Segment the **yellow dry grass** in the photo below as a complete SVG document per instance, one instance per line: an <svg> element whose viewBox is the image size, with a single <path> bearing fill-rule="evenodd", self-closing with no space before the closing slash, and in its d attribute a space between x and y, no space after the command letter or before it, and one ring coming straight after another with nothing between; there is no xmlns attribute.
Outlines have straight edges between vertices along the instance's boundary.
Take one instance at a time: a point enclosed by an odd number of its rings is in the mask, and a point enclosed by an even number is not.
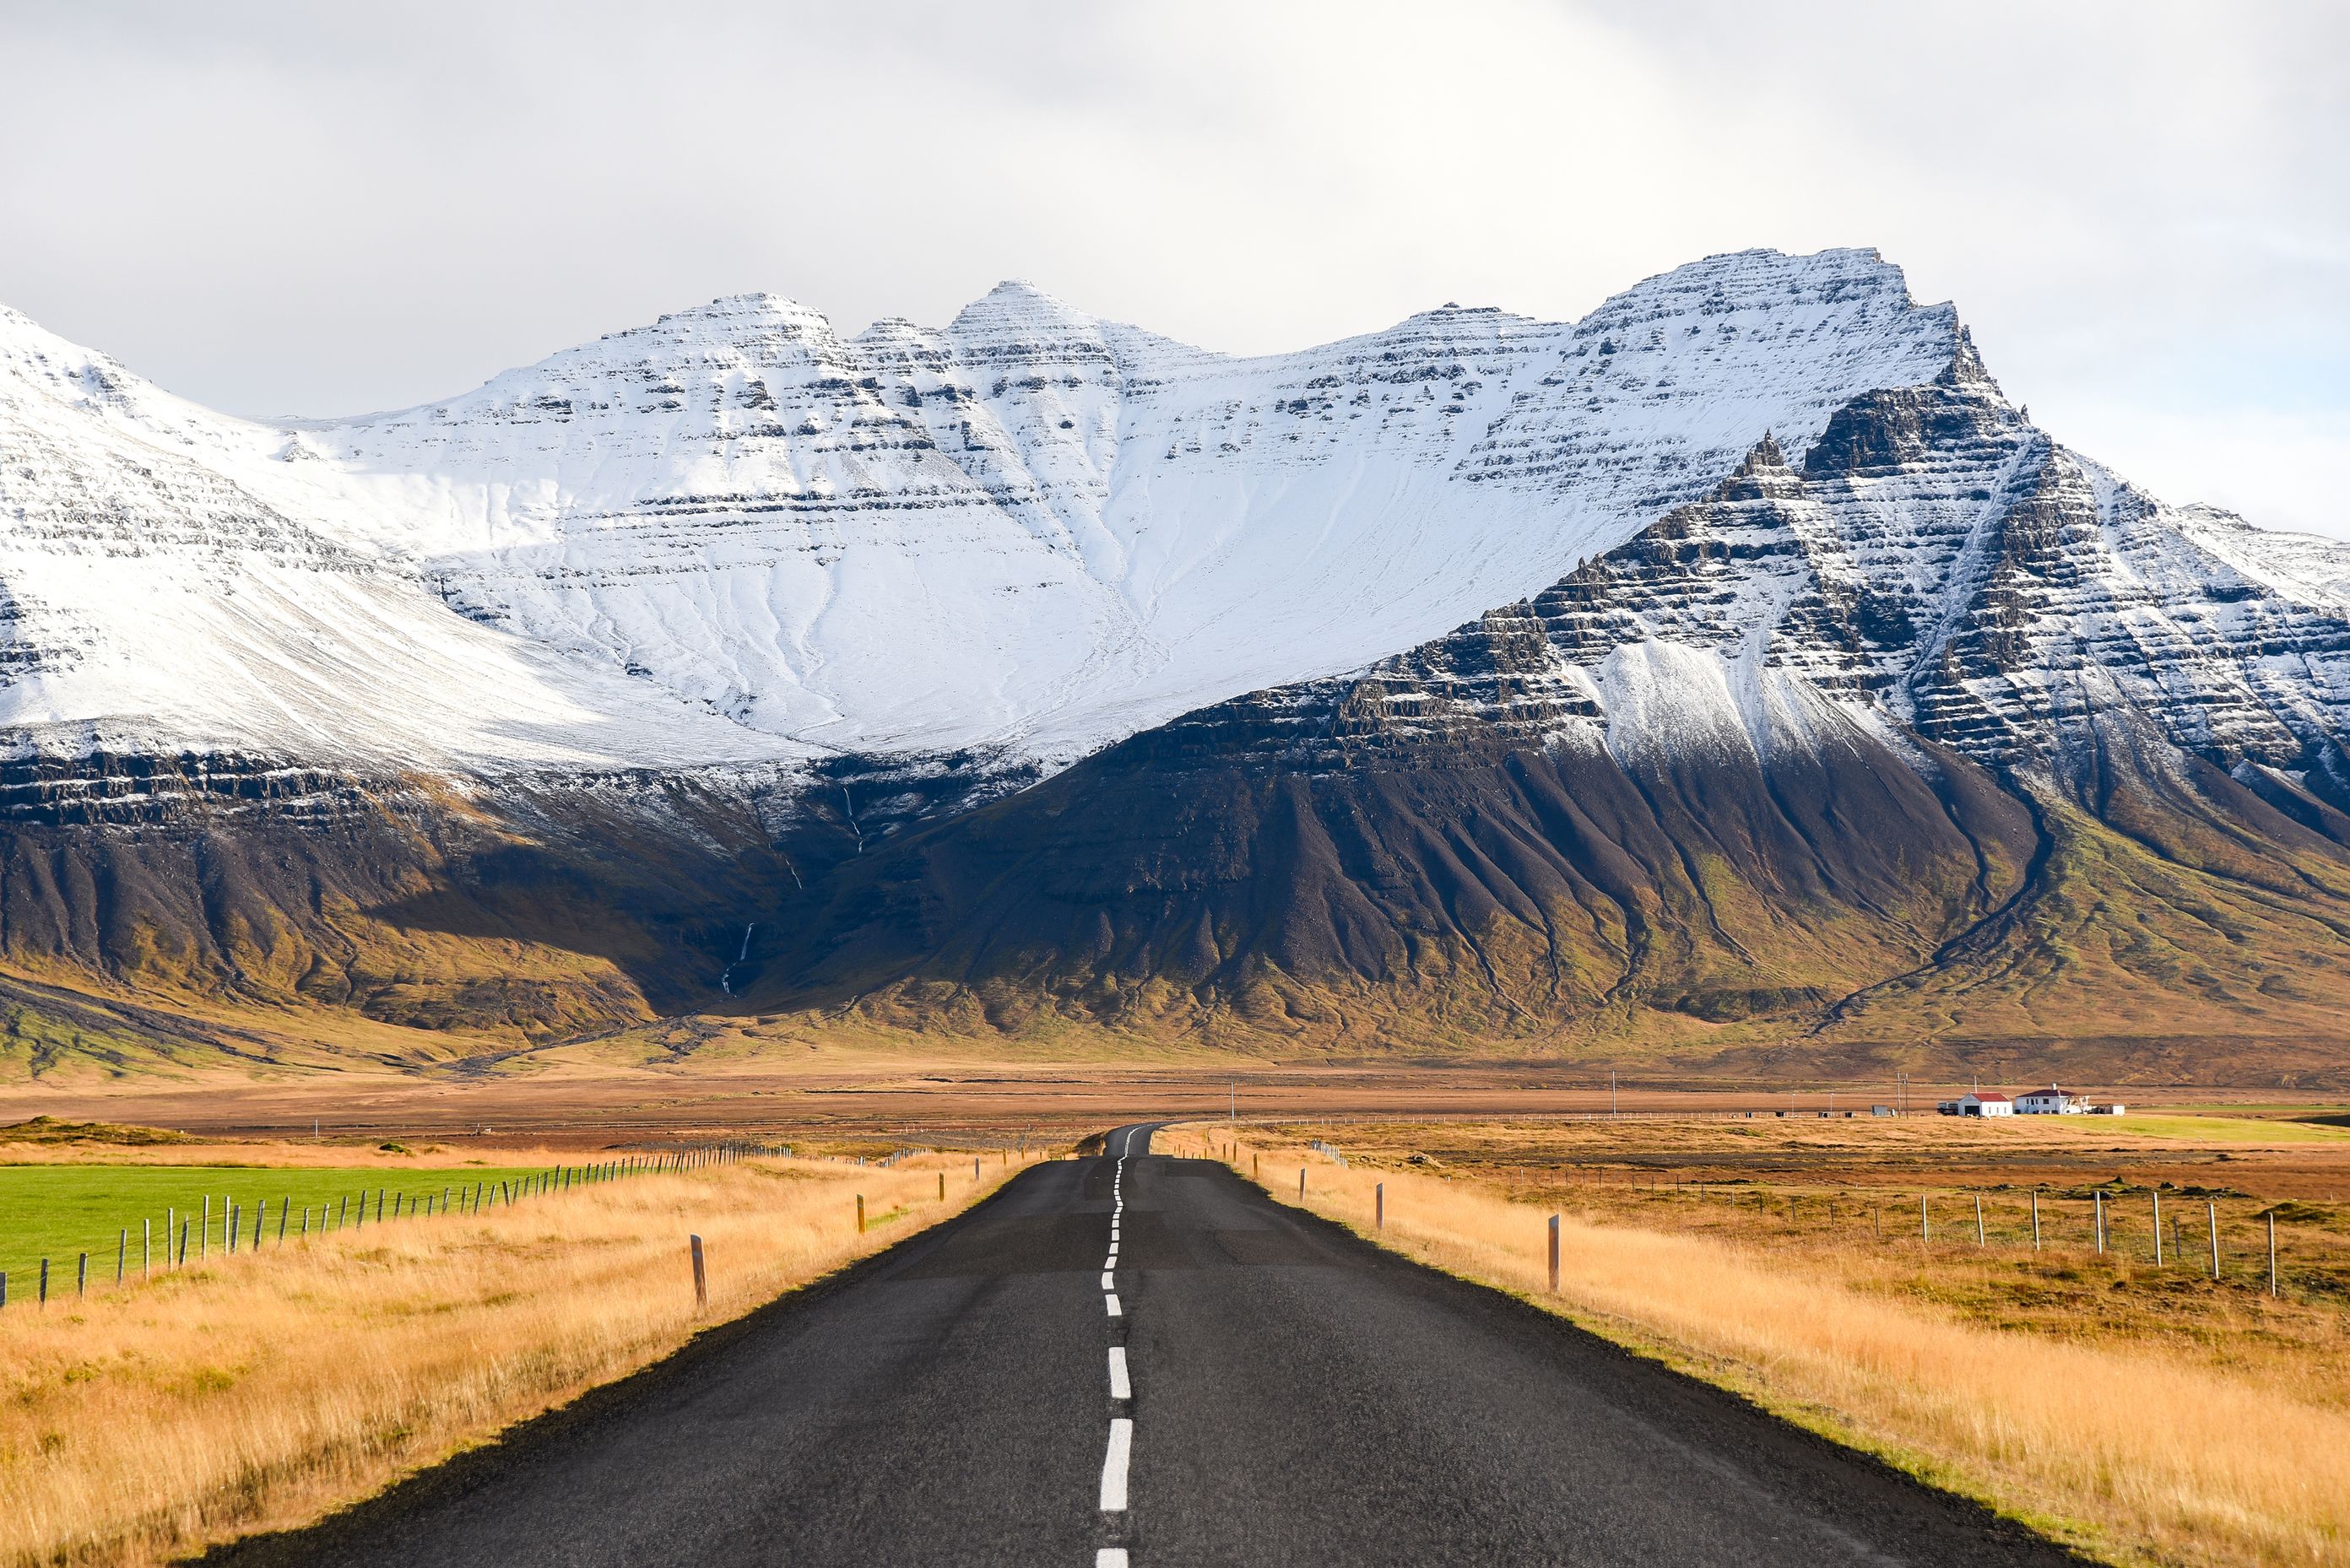
<svg viewBox="0 0 2350 1568"><path fill-rule="evenodd" d="M484 1212L369 1226L239 1255L44 1312L10 1307L0 1324L0 1563L149 1564L240 1533L302 1522L674 1350L693 1334L956 1212L1015 1170L989 1158L976 1180L969 1157L928 1156L886 1168L778 1158L607 1182ZM712 1299L697 1313L689 1262L688 1234L704 1237ZM853 1199L861 1191L876 1224L859 1236Z"/></svg>
<svg viewBox="0 0 2350 1568"><path fill-rule="evenodd" d="M1792 1257L1725 1239L1563 1219L1561 1291L1547 1292L1546 1212L1482 1184L1392 1170L1355 1171L1298 1147L1242 1142L1234 1164L1245 1175L1261 1157L1263 1183L1279 1201L1297 1203L1297 1170L1308 1169L1305 1207L1434 1266L1503 1288L1749 1397L1811 1428L1876 1452L2110 1560L2128 1563L2350 1563L2350 1414L2303 1401L2272 1377L2241 1376L2130 1346L2070 1343L1968 1324L1928 1306L1861 1295L1812 1253ZM1160 1147L1215 1157L1224 1147L1222 1129L1177 1130ZM1386 1226L1372 1230L1374 1182L1386 1183Z"/></svg>

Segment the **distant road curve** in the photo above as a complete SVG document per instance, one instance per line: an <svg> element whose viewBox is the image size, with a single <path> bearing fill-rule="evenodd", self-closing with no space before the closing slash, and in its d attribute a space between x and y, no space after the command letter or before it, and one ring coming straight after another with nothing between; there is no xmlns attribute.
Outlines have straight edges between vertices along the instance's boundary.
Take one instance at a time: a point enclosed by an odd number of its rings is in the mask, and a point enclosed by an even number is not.
<svg viewBox="0 0 2350 1568"><path fill-rule="evenodd" d="M219 1550L207 1563L417 1568L1050 1564L1120 1568L1250 1564L1541 1564L1818 1568L1825 1564L2060 1564L2081 1561L2032 1533L1496 1293L1421 1268L1268 1198L1219 1165L1149 1155L1151 1123L1111 1132L1104 1156L1035 1167L991 1200L819 1286L712 1332L675 1357L316 1527Z"/></svg>

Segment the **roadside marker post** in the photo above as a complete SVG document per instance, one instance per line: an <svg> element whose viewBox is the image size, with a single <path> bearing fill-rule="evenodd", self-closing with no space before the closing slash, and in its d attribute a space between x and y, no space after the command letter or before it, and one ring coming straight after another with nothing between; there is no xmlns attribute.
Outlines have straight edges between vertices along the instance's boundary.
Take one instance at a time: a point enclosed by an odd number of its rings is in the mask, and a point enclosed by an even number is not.
<svg viewBox="0 0 2350 1568"><path fill-rule="evenodd" d="M2275 1215L2272 1208L2267 1216L2269 1277L2269 1293L2272 1298L2278 1296L2278 1278L2275 1234Z"/></svg>
<svg viewBox="0 0 2350 1568"><path fill-rule="evenodd" d="M1301 1168L1298 1190L1300 1204L1304 1202L1305 1195L1307 1172L1305 1168Z"/></svg>
<svg viewBox="0 0 2350 1568"><path fill-rule="evenodd" d="M78 1254L77 1279L77 1298L86 1295L88 1258L88 1253L85 1251Z"/></svg>
<svg viewBox="0 0 2350 1568"><path fill-rule="evenodd" d="M1547 1222L1548 1283L1549 1293L1555 1295L1558 1293L1560 1282L1560 1215L1553 1214Z"/></svg>
<svg viewBox="0 0 2350 1568"><path fill-rule="evenodd" d="M2164 1258L2158 1189L2153 1189L2151 1193L2153 1219L2154 1262L2157 1267L2163 1267Z"/></svg>
<svg viewBox="0 0 2350 1568"><path fill-rule="evenodd" d="M704 1251L702 1238L697 1234L691 1234L689 1239L697 1310L706 1309L708 1302Z"/></svg>
<svg viewBox="0 0 2350 1568"><path fill-rule="evenodd" d="M1978 1247L1987 1245L1981 1197L1978 1193L1974 1199L1975 1214L1978 1236Z"/></svg>
<svg viewBox="0 0 2350 1568"><path fill-rule="evenodd" d="M120 1286L123 1282L127 1271L127 1227L120 1229L119 1235L117 1282Z"/></svg>
<svg viewBox="0 0 2350 1568"><path fill-rule="evenodd" d="M1384 1182L1375 1184L1375 1229L1384 1229Z"/></svg>
<svg viewBox="0 0 2350 1568"><path fill-rule="evenodd" d="M2095 1249L2099 1255L2103 1255L2106 1250L2106 1228L2103 1211L2102 1192L2093 1193L2095 1208Z"/></svg>
<svg viewBox="0 0 2350 1568"><path fill-rule="evenodd" d="M857 1231L861 1235L866 1232L867 1225L865 1199L862 1194L857 1194L856 1201Z"/></svg>
<svg viewBox="0 0 2350 1568"><path fill-rule="evenodd" d="M2220 1242L2216 1217L2216 1202L2207 1202L2207 1215L2210 1241L2211 1278L2216 1282L2220 1279L2221 1271Z"/></svg>
<svg viewBox="0 0 2350 1568"><path fill-rule="evenodd" d="M2032 1196L2032 1220L2034 1252L2042 1250L2039 1195L2036 1188Z"/></svg>
<svg viewBox="0 0 2350 1568"><path fill-rule="evenodd" d="M1928 1209L1928 1197L1921 1192L1920 1203L1921 1242L1930 1243L1930 1224Z"/></svg>
<svg viewBox="0 0 2350 1568"><path fill-rule="evenodd" d="M944 1201L946 1195L946 1180L943 1171L940 1171L938 1178L938 1197L940 1201Z"/></svg>

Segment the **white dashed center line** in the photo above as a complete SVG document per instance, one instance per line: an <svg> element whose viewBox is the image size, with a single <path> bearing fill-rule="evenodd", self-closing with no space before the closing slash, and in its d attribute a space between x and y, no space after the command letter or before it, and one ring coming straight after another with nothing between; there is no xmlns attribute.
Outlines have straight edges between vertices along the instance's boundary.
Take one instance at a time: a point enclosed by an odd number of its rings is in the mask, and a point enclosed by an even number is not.
<svg viewBox="0 0 2350 1568"><path fill-rule="evenodd" d="M1133 1421L1129 1417L1112 1419L1100 1482L1099 1509L1106 1513L1122 1513L1128 1508L1128 1476L1132 1443ZM1126 1158L1131 1155L1133 1132L1129 1129L1113 1172L1109 1242L1101 1279L1107 1314L1112 1320L1124 1316L1120 1301L1113 1287L1119 1257L1123 1210L1123 1169ZM1131 1401L1132 1392L1126 1347L1113 1345L1107 1351L1110 1395L1115 1401ZM1097 1551L1096 1568L1129 1568L1129 1552L1126 1547L1103 1547Z"/></svg>
<svg viewBox="0 0 2350 1568"><path fill-rule="evenodd" d="M1130 1418L1119 1417L1112 1420L1100 1485L1099 1506L1102 1511L1124 1511L1128 1502L1128 1472L1131 1449L1133 1424Z"/></svg>

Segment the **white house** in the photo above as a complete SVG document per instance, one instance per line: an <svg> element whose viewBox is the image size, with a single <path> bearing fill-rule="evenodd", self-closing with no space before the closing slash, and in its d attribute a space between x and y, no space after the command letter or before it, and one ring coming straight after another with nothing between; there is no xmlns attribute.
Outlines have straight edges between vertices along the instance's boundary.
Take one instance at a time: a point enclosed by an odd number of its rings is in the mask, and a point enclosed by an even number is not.
<svg viewBox="0 0 2350 1568"><path fill-rule="evenodd" d="M2006 1095L1971 1093L1960 1098L1958 1114L1963 1116L2002 1116L2013 1115L2017 1106Z"/></svg>
<svg viewBox="0 0 2350 1568"><path fill-rule="evenodd" d="M2014 1098L2014 1112L2021 1115L2069 1115L2085 1114L2089 1108L2085 1100L2069 1095L2059 1087L2053 1085L2049 1089L2030 1091Z"/></svg>

